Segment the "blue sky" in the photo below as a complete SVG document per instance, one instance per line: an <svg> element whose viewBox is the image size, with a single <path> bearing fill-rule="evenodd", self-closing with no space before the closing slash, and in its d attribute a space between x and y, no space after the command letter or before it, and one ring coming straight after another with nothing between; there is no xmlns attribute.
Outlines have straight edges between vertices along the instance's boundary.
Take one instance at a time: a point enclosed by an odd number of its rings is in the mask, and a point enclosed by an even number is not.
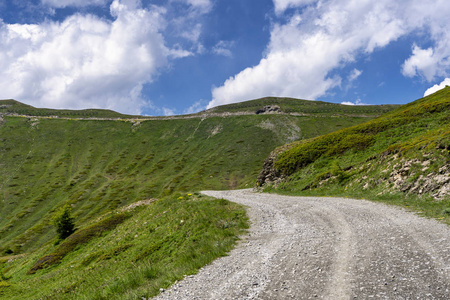
<svg viewBox="0 0 450 300"><path fill-rule="evenodd" d="M0 99L12 98L37 107L82 109L87 108L109 108L123 113L153 115L185 114L220 105L268 96L290 97L350 104L405 104L450 84L450 7L447 0L357 0L73 0L11 0L0 2Z"/></svg>

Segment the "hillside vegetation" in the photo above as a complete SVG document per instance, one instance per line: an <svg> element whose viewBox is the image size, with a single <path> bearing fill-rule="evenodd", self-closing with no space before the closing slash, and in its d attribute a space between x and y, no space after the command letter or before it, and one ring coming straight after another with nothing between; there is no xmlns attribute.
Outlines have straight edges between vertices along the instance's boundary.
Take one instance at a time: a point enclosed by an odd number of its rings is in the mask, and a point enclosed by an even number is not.
<svg viewBox="0 0 450 300"><path fill-rule="evenodd" d="M161 288L166 288L174 282L194 273L201 267L218 257L225 255L235 243L238 235L248 227L244 209L238 205L227 201L214 199L194 194L187 194L180 196L166 197L160 200L142 202L137 205L111 211L81 228L58 245L47 244L31 252L18 255L0 257L0 299L140 299L158 294Z"/></svg>
<svg viewBox="0 0 450 300"><path fill-rule="evenodd" d="M401 107L365 123L314 138L285 145L275 150L266 160L264 169L258 178L258 185L266 185L266 189L291 194L348 196L375 199L410 207L425 214L450 222L450 86L438 92Z"/></svg>
<svg viewBox="0 0 450 300"><path fill-rule="evenodd" d="M223 106L219 110L225 114L219 116L209 111L185 118L181 117L151 119L124 116L113 112L97 110L74 111L37 109L12 100L0 101L0 298L9 299L71 298L76 299L137 298L156 294L161 287L165 287L228 251L234 245L237 235L248 226L243 208L225 201L207 199L191 192L206 189L228 189L252 187L265 157L276 147L295 140L309 138L361 123L395 107L391 106L367 107L363 111L337 104L326 104L327 110L317 109L306 112L305 107L314 107L313 102L298 100L303 106L302 110L294 108L287 113L256 114L256 110L268 105L277 105L287 110L280 102L273 103L266 98L251 102L251 108L239 109L234 105L229 108L235 114L229 115ZM64 205L70 205L77 229L75 233L60 244L56 244L56 231L51 221ZM123 211L128 205L146 203L133 209ZM334 109L345 113L329 113Z"/></svg>

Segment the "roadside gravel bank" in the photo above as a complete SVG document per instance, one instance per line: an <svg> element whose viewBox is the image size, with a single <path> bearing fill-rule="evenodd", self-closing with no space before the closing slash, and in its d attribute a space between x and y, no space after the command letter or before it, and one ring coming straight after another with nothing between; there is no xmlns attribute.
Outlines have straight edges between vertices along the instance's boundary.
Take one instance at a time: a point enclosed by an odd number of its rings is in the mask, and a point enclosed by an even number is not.
<svg viewBox="0 0 450 300"><path fill-rule="evenodd" d="M233 201L247 206L251 224L249 232L229 256L221 258L200 270L197 275L187 277L153 299L384 299L450 299L450 227L432 220L426 219L400 209L369 201L340 198L290 197L271 194L254 193L250 190L232 191L205 191L204 194Z"/></svg>

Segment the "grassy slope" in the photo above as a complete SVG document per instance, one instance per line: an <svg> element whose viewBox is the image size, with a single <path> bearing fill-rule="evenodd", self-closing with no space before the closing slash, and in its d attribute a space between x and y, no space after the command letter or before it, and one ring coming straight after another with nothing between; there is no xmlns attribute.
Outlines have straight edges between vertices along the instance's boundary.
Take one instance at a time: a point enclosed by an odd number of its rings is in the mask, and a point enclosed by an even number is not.
<svg viewBox="0 0 450 300"><path fill-rule="evenodd" d="M241 207L224 203L204 200L183 202L177 193L192 191L203 189L223 189L249 187L253 185L264 158L277 146L296 139L309 138L366 121L368 117L354 117L330 116L328 112L323 113L309 110L310 116L268 115L256 115L144 121L55 119L3 116L0 127L0 255L7 255L0 259L0 297L11 299L22 294L31 297L63 297L98 298L114 296L135 298L139 295L153 295L162 286L166 286L184 274L191 273L218 255L223 255L234 243L236 234L246 226ZM133 215L117 228L83 244L62 258L61 264L30 275L25 275L39 259L61 250L52 244L56 235L50 222L57 209L67 203L72 205L77 226L85 231L100 217L131 203L150 198L161 198L165 199ZM148 225L161 214L152 210L165 208L168 218L177 222L168 224L164 232L170 235L153 235L131 243L146 230L151 232L162 225ZM34 116L59 114L71 117L86 117L85 113L41 110L28 107L28 112ZM186 216L199 217L185 233L178 235L180 220ZM204 246L218 245L214 251L196 250L200 236L205 236ZM185 242L186 252L176 261L177 250L186 238L184 234L197 236ZM99 247L117 259L100 259ZM371 117L380 112L377 106L363 113ZM115 117L109 112L100 112L93 117ZM267 103L255 101L252 105L259 108ZM138 269L137 275L128 271L131 265ZM148 262L163 261L158 267ZM335 107L338 111L342 105L330 105L328 109ZM157 249L152 259L153 252L144 249ZM181 217L175 212L182 208ZM138 253L147 253L138 259ZM0 106L10 105L2 101ZM224 208L224 213L215 215ZM111 238L120 235L121 239Z"/></svg>
<svg viewBox="0 0 450 300"><path fill-rule="evenodd" d="M141 206L127 212L127 218L113 230L98 231L97 223L106 223L101 221L78 231L78 236L93 227L99 232L83 244L78 237L78 247L66 254L60 264L39 270L33 274L27 274L40 258L59 252L64 248L67 240L56 246L50 244L26 255L0 258L0 299L138 299L150 297L159 293L160 288L165 288L184 276L193 274L201 267L218 257L225 255L236 242L236 237L248 226L244 208L227 201L194 195L188 195L168 197L146 206ZM105 220L118 212L113 212L101 219Z"/></svg>
<svg viewBox="0 0 450 300"><path fill-rule="evenodd" d="M275 191L290 194L363 197L409 207L426 215L436 217L450 224L450 195L436 198L437 191L433 189L434 181L439 180L448 175L450 160L450 86L439 92L401 107L380 117L363 124L348 128L323 136L285 146L285 150L278 154L274 164L277 173L288 177ZM266 189L273 190L273 186Z"/></svg>

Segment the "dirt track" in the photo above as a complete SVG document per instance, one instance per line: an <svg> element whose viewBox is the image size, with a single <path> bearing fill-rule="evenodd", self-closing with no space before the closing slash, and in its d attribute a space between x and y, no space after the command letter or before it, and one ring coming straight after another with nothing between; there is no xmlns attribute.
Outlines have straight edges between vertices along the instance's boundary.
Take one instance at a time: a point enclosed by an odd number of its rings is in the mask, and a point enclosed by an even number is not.
<svg viewBox="0 0 450 300"><path fill-rule="evenodd" d="M252 225L248 235L244 236L238 247L227 256L219 259L202 269L197 275L187 277L169 290L164 291L155 299L450 299L450 227L399 209L367 201L337 198L318 198L290 197L268 194L254 193L248 190L234 191L205 191L206 195L227 199L247 206Z"/></svg>

